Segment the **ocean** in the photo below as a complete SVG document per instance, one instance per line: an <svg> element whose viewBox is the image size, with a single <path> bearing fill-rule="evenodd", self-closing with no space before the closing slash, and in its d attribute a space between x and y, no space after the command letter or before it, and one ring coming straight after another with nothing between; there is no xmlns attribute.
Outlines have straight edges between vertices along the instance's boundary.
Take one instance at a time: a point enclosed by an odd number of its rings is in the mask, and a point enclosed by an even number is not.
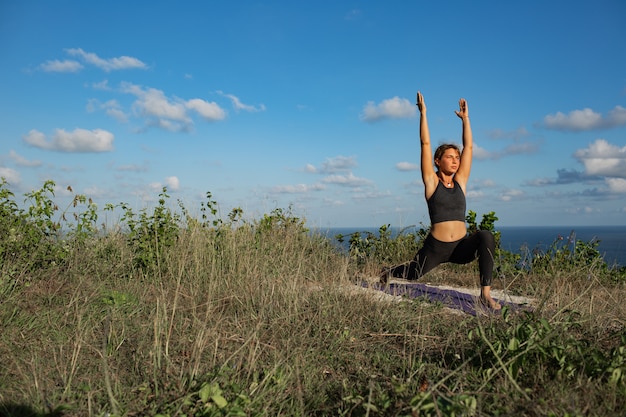
<svg viewBox="0 0 626 417"><path fill-rule="evenodd" d="M545 226L521 227L505 226L496 228L501 234L501 248L514 253L523 253L526 249L531 251L535 249L545 252L558 240L559 247L566 244L571 235L574 241L579 240L584 242L599 241L597 248L602 255L608 266L626 266L626 226ZM370 232L378 236L378 228L331 228L316 230L337 242L334 238L338 233L347 236L355 232ZM397 233L402 229L391 227L392 233ZM415 227L404 230L408 233L420 228ZM343 247L347 247L347 238Z"/></svg>

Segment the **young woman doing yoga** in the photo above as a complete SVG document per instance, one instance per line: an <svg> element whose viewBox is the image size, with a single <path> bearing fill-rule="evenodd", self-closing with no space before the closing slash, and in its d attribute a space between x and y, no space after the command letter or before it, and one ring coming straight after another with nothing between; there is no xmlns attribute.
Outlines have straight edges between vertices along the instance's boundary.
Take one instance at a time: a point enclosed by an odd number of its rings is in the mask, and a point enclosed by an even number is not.
<svg viewBox="0 0 626 417"><path fill-rule="evenodd" d="M459 110L455 112L462 122L462 132L463 150L452 144L445 144L438 147L434 155L435 170L426 113L426 106L422 94L417 92L417 104L420 114L421 168L422 178L425 188L425 196L431 222L430 232L414 259L408 263L384 269L381 275L381 281L386 282L390 277L398 277L410 280L416 280L440 264L446 262L465 264L478 258L481 288L480 301L490 308L500 310L501 306L492 298L490 291L493 272L495 242L492 233L482 230L468 236L465 221L466 201L465 196L472 163L472 136L467 101L461 97L459 104Z"/></svg>

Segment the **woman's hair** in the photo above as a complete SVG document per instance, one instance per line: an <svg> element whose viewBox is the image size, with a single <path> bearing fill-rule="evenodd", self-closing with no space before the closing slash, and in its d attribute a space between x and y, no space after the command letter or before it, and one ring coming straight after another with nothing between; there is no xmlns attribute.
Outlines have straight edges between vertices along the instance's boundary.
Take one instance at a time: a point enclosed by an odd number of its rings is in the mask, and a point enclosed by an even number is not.
<svg viewBox="0 0 626 417"><path fill-rule="evenodd" d="M458 146L454 144L441 144L436 150L434 154L434 159L439 161L447 149L455 149L460 156L461 152Z"/></svg>

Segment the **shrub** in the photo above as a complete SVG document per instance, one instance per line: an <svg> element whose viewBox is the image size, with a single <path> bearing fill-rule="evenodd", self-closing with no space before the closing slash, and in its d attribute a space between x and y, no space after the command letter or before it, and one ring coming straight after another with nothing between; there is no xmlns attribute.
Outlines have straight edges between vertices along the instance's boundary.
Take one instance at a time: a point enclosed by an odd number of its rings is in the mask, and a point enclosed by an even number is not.
<svg viewBox="0 0 626 417"><path fill-rule="evenodd" d="M158 203L151 211L147 208L143 208L137 216L128 204L122 203L116 206L109 204L104 209L112 212L115 208L121 208L123 213L121 220L121 226L126 226L128 230L126 236L134 254L135 265L141 269L148 270L158 268L165 250L176 242L181 226L181 216L165 205L170 197L167 193L167 188L163 187L158 199Z"/></svg>
<svg viewBox="0 0 626 417"><path fill-rule="evenodd" d="M0 240L0 261L3 269L10 268L9 274L18 273L14 269L19 265L21 273L61 262L66 258L69 249L60 238L61 223L52 219L59 207L53 202L54 192L54 182L46 181L41 189L26 193L26 202L30 204L26 210L19 207L14 200L14 195L9 189L4 177L0 183L0 233L8 238Z"/></svg>

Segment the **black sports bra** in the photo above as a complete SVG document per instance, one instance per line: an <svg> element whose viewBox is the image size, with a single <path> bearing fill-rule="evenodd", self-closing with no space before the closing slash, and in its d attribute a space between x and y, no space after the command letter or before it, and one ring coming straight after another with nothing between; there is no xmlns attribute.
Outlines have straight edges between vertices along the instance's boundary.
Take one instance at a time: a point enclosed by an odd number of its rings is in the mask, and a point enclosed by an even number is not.
<svg viewBox="0 0 626 417"><path fill-rule="evenodd" d="M431 224L456 220L465 222L466 200L465 195L459 184L453 179L453 188L446 188L440 180L435 191L427 201L428 208Z"/></svg>

